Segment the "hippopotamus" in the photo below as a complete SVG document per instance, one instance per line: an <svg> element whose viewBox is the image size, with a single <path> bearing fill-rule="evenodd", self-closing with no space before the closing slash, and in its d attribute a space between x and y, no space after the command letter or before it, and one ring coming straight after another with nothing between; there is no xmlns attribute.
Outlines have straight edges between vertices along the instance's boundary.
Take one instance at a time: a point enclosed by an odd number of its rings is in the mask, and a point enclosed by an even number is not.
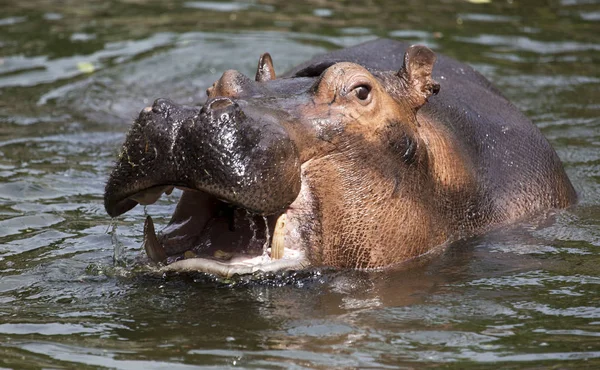
<svg viewBox="0 0 600 370"><path fill-rule="evenodd" d="M143 109L131 128L106 186L104 200L107 213L115 218L139 204L150 205L175 188L183 190L169 224L157 234L151 216L147 216L144 227L144 250L161 271L197 271L227 276L265 271L296 270L312 266L370 269L394 266L465 238L557 208L568 207L578 198L555 151L539 130L485 78L469 66L424 47L391 40L377 40L318 56L277 77L270 54L261 55L254 80L235 70L227 70L207 91L207 101L201 106L183 106L164 98Z"/></svg>

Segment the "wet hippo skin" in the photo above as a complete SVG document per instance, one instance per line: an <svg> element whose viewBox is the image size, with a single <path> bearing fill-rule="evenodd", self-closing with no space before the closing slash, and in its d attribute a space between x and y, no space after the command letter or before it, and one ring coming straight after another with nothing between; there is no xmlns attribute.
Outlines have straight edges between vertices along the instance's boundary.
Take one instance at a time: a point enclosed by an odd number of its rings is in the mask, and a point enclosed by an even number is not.
<svg viewBox="0 0 600 370"><path fill-rule="evenodd" d="M301 268L311 265L347 268L375 268L395 265L453 241L576 202L576 195L556 153L537 128L485 78L466 65L425 48L390 40L377 40L317 57L278 77L269 54L261 56L254 80L230 69L207 90L208 100L202 107L186 107L163 99L144 109L130 130L106 187L105 204L109 216L119 216L139 203L150 204L175 187L184 190L170 223L157 236L151 217L146 219L144 245L149 256L165 270L192 270L227 275Z"/></svg>

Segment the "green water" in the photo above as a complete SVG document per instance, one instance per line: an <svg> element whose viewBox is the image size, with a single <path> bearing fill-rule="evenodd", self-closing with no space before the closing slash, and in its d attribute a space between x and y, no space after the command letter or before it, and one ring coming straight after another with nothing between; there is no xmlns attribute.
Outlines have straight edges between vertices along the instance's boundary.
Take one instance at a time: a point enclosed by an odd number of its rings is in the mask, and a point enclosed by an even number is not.
<svg viewBox="0 0 600 370"><path fill-rule="evenodd" d="M309 1L304 3L280 0L225 2L124 0L120 1L5 1L0 4L0 368L118 368L122 369L253 368L491 368L600 368L600 2L591 0L470 2L466 1ZM141 109L160 96L188 104L203 102L205 89L227 69L237 69L253 77L259 54L270 51L279 73L316 54L379 37L419 42L472 65L489 78L541 128L558 152L581 198L577 207L456 244L431 261L399 270L373 273L316 270L259 283L237 282L234 287L199 276L157 278L136 269L145 210L139 207L113 223L102 208L104 183L129 124ZM177 193L147 208L158 224L167 222L177 200ZM117 265L113 260L115 246L119 248Z"/></svg>

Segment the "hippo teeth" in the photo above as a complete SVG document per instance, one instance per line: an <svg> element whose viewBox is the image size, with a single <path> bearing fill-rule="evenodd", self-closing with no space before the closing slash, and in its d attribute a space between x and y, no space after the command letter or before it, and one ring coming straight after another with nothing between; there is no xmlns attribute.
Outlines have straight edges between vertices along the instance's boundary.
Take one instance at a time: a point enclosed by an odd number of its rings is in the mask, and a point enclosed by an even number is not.
<svg viewBox="0 0 600 370"><path fill-rule="evenodd" d="M285 213L277 219L275 227L272 238L271 247L271 255L270 253L271 258L275 260L283 258L284 254L285 244L284 235L285 225L287 217Z"/></svg>
<svg viewBox="0 0 600 370"><path fill-rule="evenodd" d="M148 215L146 218L144 225L144 238L143 245L146 252L149 257L153 261L157 263L165 263L167 259L167 255L163 247L159 241L156 235L154 224L152 218Z"/></svg>

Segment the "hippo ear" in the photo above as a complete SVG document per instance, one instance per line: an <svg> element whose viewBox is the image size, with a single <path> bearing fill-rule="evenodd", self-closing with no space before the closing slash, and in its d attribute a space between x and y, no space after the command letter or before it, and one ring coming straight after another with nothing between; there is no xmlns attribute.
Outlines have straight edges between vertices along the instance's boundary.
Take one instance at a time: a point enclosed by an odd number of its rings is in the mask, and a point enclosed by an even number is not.
<svg viewBox="0 0 600 370"><path fill-rule="evenodd" d="M414 108L417 109L421 106L426 103L429 97L439 92L440 86L431 76L436 57L435 53L430 49L422 45L413 45L407 49L404 58L404 64L397 75L407 82L407 92L415 105Z"/></svg>
<svg viewBox="0 0 600 370"><path fill-rule="evenodd" d="M257 70L255 78L255 81L260 82L268 81L270 80L274 80L276 77L272 59L269 53L263 53L259 59Z"/></svg>

